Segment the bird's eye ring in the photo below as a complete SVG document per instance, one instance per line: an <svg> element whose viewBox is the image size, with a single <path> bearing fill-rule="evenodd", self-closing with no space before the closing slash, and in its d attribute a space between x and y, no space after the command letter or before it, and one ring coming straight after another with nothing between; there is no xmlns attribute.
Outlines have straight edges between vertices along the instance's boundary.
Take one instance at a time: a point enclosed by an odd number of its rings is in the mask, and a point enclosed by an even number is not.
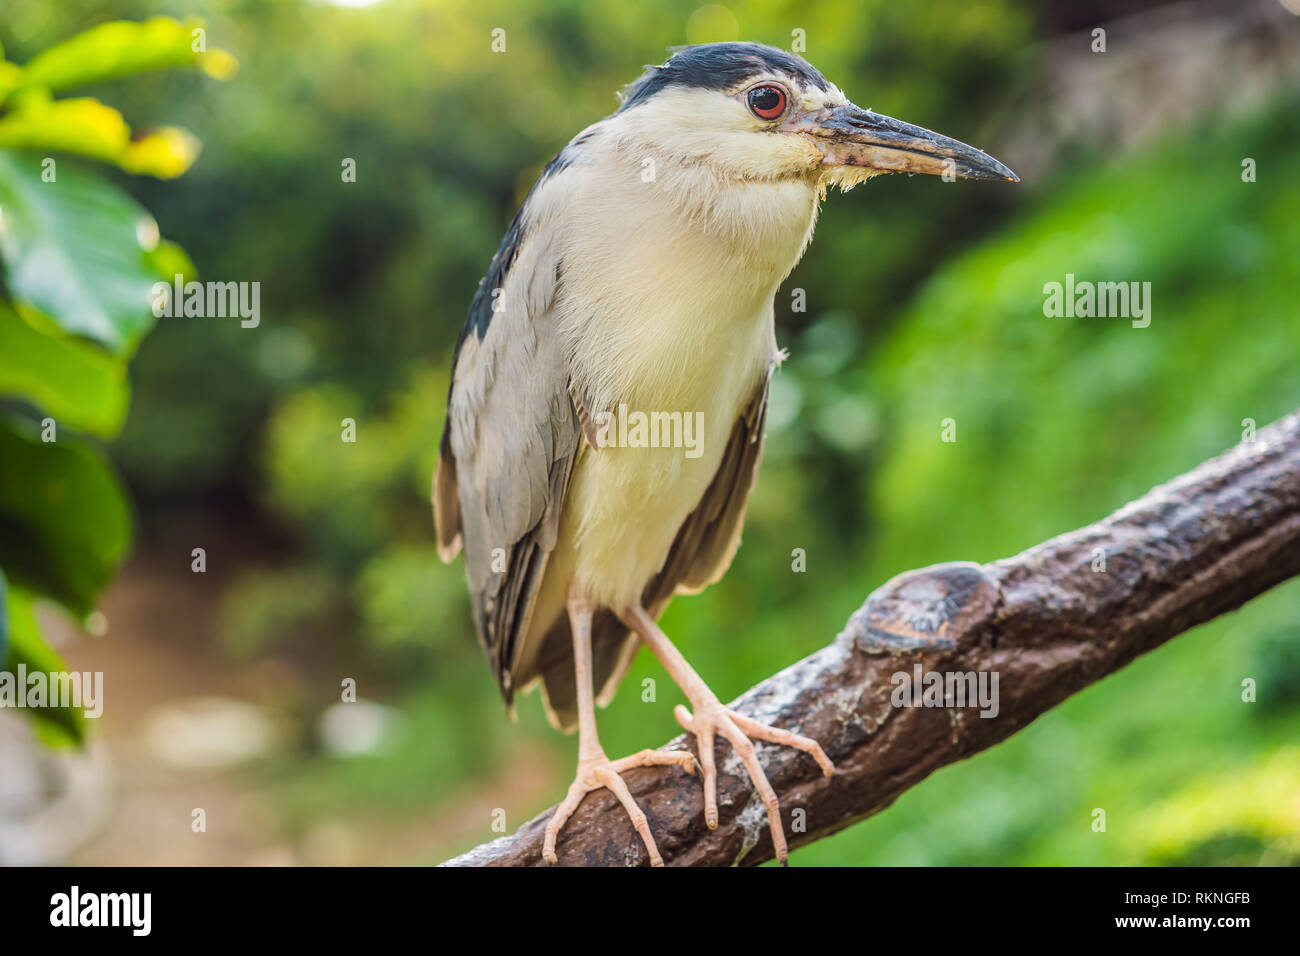
<svg viewBox="0 0 1300 956"><path fill-rule="evenodd" d="M750 110L759 118L769 120L777 118L785 111L787 103L787 96L785 90L778 85L764 85L753 87L748 93L747 100Z"/></svg>

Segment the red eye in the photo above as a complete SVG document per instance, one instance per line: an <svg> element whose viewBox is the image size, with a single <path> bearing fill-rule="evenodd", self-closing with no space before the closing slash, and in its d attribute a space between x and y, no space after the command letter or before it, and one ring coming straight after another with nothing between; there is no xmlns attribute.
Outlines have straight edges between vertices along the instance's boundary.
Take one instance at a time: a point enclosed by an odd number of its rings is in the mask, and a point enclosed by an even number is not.
<svg viewBox="0 0 1300 956"><path fill-rule="evenodd" d="M786 93L781 87L773 85L764 85L755 87L749 91L747 99L751 111L760 118L769 120L777 118L785 111L787 100Z"/></svg>

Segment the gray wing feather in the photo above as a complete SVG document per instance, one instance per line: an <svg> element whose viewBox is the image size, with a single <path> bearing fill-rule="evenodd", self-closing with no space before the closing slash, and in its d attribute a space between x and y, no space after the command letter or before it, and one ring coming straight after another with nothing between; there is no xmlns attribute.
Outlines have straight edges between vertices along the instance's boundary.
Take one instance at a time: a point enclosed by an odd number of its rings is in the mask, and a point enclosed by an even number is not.
<svg viewBox="0 0 1300 956"><path fill-rule="evenodd" d="M747 502L759 468L763 444L769 372L736 422L714 479L679 531L663 567L643 592L642 604L657 619L676 592L696 592L723 577L739 546ZM567 731L577 724L577 702L567 621L561 618L544 638L536 667L542 676L547 714L556 726ZM593 674L598 704L608 704L635 656L638 639L614 613L602 609L596 616L592 628Z"/></svg>
<svg viewBox="0 0 1300 956"><path fill-rule="evenodd" d="M462 543L478 635L505 699L510 702L514 688L510 669L517 642L525 631L549 553L554 548L563 499L578 449L581 427L570 394L571 380L567 358L559 337L555 307L561 274L558 250L529 235L546 232L528 218L530 203L526 201L482 284L455 357L446 428L433 484L440 554L449 561ZM500 282L500 309L485 317L480 310L494 301L489 283ZM536 189L556 187L545 173Z"/></svg>
<svg viewBox="0 0 1300 956"><path fill-rule="evenodd" d="M728 568L738 548L748 499L758 472L763 444L768 390L771 374L770 370L735 424L716 475L697 506L686 519L660 572L643 593L643 603L652 615L657 615L675 592L697 592L720 579Z"/></svg>

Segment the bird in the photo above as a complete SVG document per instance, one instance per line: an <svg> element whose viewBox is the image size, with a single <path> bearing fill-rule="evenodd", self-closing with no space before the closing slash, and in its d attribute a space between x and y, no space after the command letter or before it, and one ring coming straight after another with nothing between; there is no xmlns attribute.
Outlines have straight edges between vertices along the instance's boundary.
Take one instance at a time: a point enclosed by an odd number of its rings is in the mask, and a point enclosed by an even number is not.
<svg viewBox="0 0 1300 956"><path fill-rule="evenodd" d="M757 757L754 740L803 750L831 778L835 768L818 741L752 719L723 704L656 622L674 595L698 592L723 577L735 554L762 451L770 381L785 355L776 344L774 297L809 245L828 187L846 190L884 172L922 173L952 179L1019 181L1006 165L966 143L857 106L798 54L754 42L725 42L679 47L620 91L617 111L582 130L546 165L519 208L475 293L454 350L446 418L432 488L438 553L448 563L462 550L476 631L506 705L536 686L553 726L579 735L576 777L545 828L542 859L555 865L558 834L587 793L606 787L624 807L654 867L664 865L652 831L621 775L636 766L674 766L703 778L705 824L718 827L715 744L724 738L739 756L767 812L775 856L783 866L789 857L778 801ZM679 725L694 736L697 752L648 749L611 761L599 742L594 705L607 706L642 643L649 648L691 705L673 709Z"/></svg>

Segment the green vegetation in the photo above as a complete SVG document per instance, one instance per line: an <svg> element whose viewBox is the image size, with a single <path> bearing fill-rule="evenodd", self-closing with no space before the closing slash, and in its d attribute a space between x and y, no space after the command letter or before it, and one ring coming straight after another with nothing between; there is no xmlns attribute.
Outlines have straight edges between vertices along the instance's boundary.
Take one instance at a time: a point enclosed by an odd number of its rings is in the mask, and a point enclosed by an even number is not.
<svg viewBox="0 0 1300 956"><path fill-rule="evenodd" d="M110 438L120 431L128 407L127 363L154 321L149 292L157 279L193 271L180 247L161 239L157 224L135 200L98 174L78 168L64 153L111 163L128 172L171 178L184 172L196 155L197 143L186 131L169 126L134 138L120 112L91 97L56 98L54 94L93 83L159 69L187 66L226 76L234 65L228 53L195 50L194 25L160 18L143 23L107 23L44 50L22 66L0 58L0 661L7 672L64 670L58 656L42 639L32 605L36 598L52 599L80 619L87 616L129 548L131 524L124 492L96 439ZM84 732L79 710L29 710L49 740L80 740Z"/></svg>
<svg viewBox="0 0 1300 956"><path fill-rule="evenodd" d="M1017 222L937 272L910 304L895 332L854 375L886 417L877 466L862 491L873 503L875 530L856 581L879 582L898 571L948 559L991 560L1093 520L1240 440L1247 417L1261 426L1300 406L1294 291L1300 283L1300 223L1284 211L1300 205L1300 188L1285 175L1265 184L1241 182L1241 156L1269 156L1267 167L1279 172L1300 161L1300 105L1293 96L1249 121L1192 130L1144 154L1091 170L1034 203ZM1300 616L1300 582L1292 582L1240 611L1187 635L1078 695L993 751L938 773L877 819L799 854L803 862L1163 864L1300 863L1295 752L1278 750L1300 736L1294 623ZM1128 320L1044 318L1040 286L1069 272L1083 278L1142 279L1153 282L1152 325L1134 330ZM939 443L940 422L949 416L957 421L957 442ZM1243 703L1243 679L1259 683L1259 703ZM1093 808L1107 811L1107 833L1091 832Z"/></svg>

